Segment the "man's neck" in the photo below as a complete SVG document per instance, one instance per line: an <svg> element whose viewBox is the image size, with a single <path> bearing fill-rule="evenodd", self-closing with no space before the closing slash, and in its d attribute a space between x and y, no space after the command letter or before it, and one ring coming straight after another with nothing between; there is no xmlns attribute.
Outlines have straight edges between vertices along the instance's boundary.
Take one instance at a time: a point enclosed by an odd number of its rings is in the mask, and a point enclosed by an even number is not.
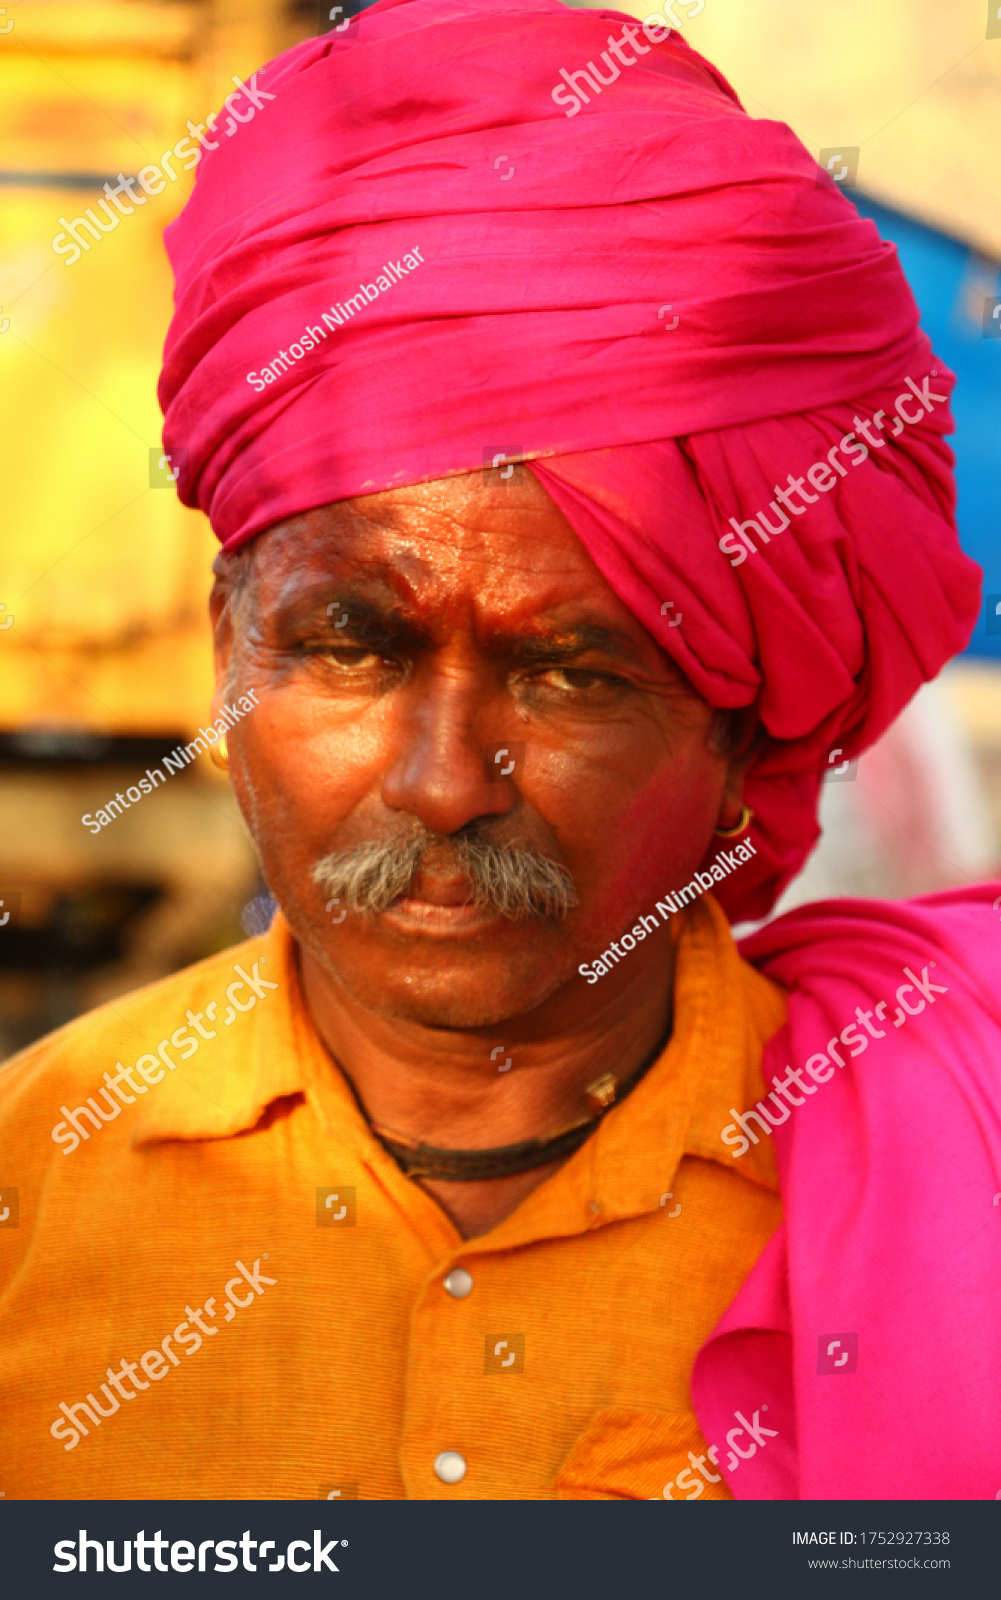
<svg viewBox="0 0 1001 1600"><path fill-rule="evenodd" d="M321 1039L351 1083L369 1119L394 1135L445 1149L483 1149L550 1137L595 1111L586 1093L589 1084L609 1071L624 1085L669 1033L673 982L673 944L660 940L655 962L637 964L621 987L610 985L600 1007L570 1024L560 1020L560 1002L490 1028L464 1030L436 1028L371 1014L357 1006L341 987L306 951L299 950L303 993ZM464 1238L482 1234L502 1220L563 1163L559 1161L509 1177L476 1182L415 1179L439 1202Z"/></svg>

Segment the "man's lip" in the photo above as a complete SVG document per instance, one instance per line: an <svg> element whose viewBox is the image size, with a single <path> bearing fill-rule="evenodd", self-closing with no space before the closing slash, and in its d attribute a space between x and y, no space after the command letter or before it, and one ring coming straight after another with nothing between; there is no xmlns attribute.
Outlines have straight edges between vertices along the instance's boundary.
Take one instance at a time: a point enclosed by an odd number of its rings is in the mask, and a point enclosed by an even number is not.
<svg viewBox="0 0 1001 1600"><path fill-rule="evenodd" d="M500 920L499 913L487 906L478 906L470 902L467 897L461 904L442 904L421 898L400 895L382 914L383 918L400 928L413 933L455 935L478 931Z"/></svg>

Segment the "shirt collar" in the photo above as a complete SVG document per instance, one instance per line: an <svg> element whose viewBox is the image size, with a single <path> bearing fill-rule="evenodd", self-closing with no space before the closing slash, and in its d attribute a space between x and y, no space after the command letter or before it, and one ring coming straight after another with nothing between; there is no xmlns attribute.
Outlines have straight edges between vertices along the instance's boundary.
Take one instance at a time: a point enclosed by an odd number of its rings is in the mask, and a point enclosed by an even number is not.
<svg viewBox="0 0 1001 1600"><path fill-rule="evenodd" d="M132 1147L140 1149L165 1140L228 1138L254 1127L274 1100L306 1092L310 1080L313 1051L322 1048L310 1023L305 1041L303 1023L309 1021L299 984L295 941L279 912L268 933L188 971L188 987L178 995L216 1036L199 1044L198 1052L151 1090L135 1116ZM224 1017L234 1011L233 999L246 1009L252 990L244 980L250 978L278 985L255 998L252 1022L249 1010L237 1011L227 1026ZM217 1004L210 1021L204 1016L213 999ZM224 999L229 989L242 991Z"/></svg>
<svg viewBox="0 0 1001 1600"><path fill-rule="evenodd" d="M722 911L708 894L687 908L678 920L673 1033L661 1056L623 1103L609 1112L584 1146L488 1236L499 1249L545 1233L558 1236L659 1208L685 1154L737 1168L720 1136L733 1106L744 1107L761 1094L761 1045L785 1020L781 993L740 957ZM299 981L297 947L283 916L277 913L268 934L192 970L192 1006L204 1006L244 975L265 977L279 986L256 1000L254 1025L237 1014L232 1032L200 1045L198 1054L153 1089L136 1116L132 1145L140 1149L165 1140L229 1138L254 1128L276 1099L305 1095L327 1129L354 1144L365 1163L390 1183L410 1184L368 1129L347 1080L325 1050L306 1007ZM763 1141L741 1158L739 1175L774 1190L777 1183L771 1144Z"/></svg>
<svg viewBox="0 0 1001 1600"><path fill-rule="evenodd" d="M763 1092L759 1061L764 1041L784 1023L785 1008L782 993L740 958L722 910L708 894L685 909L677 924L673 1035L658 1060L621 1105L608 1112L595 1134L559 1172L536 1190L488 1236L492 1247L509 1248L543 1235L564 1235L649 1213L665 1205L684 1156L714 1161L742 1177L777 1192L777 1174L770 1140L752 1148L737 1166L720 1133L731 1120L731 1106L743 1108Z"/></svg>

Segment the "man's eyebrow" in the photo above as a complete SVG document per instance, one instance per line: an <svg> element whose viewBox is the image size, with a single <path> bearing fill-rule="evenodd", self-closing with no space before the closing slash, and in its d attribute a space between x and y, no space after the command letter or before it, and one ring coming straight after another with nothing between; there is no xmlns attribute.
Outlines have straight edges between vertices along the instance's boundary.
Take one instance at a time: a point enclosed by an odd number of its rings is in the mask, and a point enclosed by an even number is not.
<svg viewBox="0 0 1001 1600"><path fill-rule="evenodd" d="M335 629L340 624L345 631L370 637L408 639L418 643L425 635L420 623L406 615L398 600L389 596L377 599L362 595L346 585L339 590L332 584L328 586L311 585L309 589L280 598L275 608L275 613L288 621L318 622Z"/></svg>
<svg viewBox="0 0 1001 1600"><path fill-rule="evenodd" d="M510 640L507 649L520 664L527 665L570 661L590 651L596 651L619 658L636 658L635 644L627 634L617 628L591 622L585 622L569 627L558 627L549 632L537 632Z"/></svg>
<svg viewBox="0 0 1001 1600"><path fill-rule="evenodd" d="M381 642L419 648L432 645L432 630L411 614L399 597L363 595L346 583L338 594L334 589L312 585L307 591L292 595L277 608L285 617L320 618L332 627L346 615L343 632L377 644ZM497 632L491 640L494 649L523 666L567 663L593 650L619 659L635 661L637 657L636 643L627 632L614 626L586 620L571 625L551 624L524 634Z"/></svg>

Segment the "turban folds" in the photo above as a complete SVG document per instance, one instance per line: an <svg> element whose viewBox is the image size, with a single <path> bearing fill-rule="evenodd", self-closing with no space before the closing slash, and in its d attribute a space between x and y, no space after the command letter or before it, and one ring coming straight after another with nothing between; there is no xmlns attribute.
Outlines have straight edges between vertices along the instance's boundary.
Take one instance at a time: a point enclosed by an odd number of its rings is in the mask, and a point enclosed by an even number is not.
<svg viewBox="0 0 1001 1600"><path fill-rule="evenodd" d="M756 857L717 889L731 918L762 916L815 843L817 791L831 750L855 756L968 638L979 608L978 569L960 553L955 531L948 397L954 380L934 357L895 256L783 124L748 118L726 81L675 34L653 45L624 13L570 9L553 0L381 0L347 28L294 47L257 76L274 100L204 160L191 201L165 235L178 286L160 386L165 446L178 454L182 500L205 511L227 550L295 513L345 498L482 468L497 452L524 457L575 529L605 578L714 706L757 705L770 739L747 779ZM742 542L734 528L764 512L772 529L787 514L771 503L790 478L805 482L783 532ZM552 92L583 68L588 102L570 117ZM840 442L879 414L867 460L840 450ZM635 55L602 53L629 26ZM822 492L807 472L826 460L830 482Z"/></svg>

